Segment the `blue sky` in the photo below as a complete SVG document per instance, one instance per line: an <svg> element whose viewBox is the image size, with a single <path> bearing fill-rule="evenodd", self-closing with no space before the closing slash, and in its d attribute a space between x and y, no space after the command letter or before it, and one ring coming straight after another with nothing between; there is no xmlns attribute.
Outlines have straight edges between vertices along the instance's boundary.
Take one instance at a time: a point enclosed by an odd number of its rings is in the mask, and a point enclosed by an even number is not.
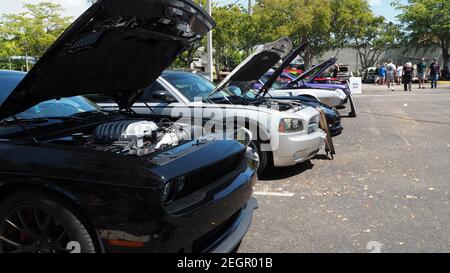
<svg viewBox="0 0 450 273"><path fill-rule="evenodd" d="M371 5L372 9L375 14L384 16L388 21L398 22L395 18L396 15L398 15L398 11L391 6L392 0L368 0ZM402 4L407 2L406 0L401 0Z"/></svg>
<svg viewBox="0 0 450 273"><path fill-rule="evenodd" d="M391 21L395 21L395 16L397 15L397 11L390 6L390 3L394 0L369 0L373 10L377 15L383 15L387 20ZM50 1L58 3L62 5L65 10L65 14L70 16L77 17L88 7L87 0L51 0ZM0 0L1 3L0 8L0 15L6 13L14 13L22 11L22 7L23 3L35 3L43 1L41 0ZM215 3L219 3L226 4L238 2L245 6L246 6L249 0L211 0ZM402 2L406 2L406 0L402 0Z"/></svg>

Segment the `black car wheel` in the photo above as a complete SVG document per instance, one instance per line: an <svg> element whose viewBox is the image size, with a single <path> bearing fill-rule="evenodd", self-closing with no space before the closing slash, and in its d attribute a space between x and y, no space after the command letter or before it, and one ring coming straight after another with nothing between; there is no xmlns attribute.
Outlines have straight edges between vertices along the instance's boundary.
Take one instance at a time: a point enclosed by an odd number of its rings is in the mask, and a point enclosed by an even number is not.
<svg viewBox="0 0 450 273"><path fill-rule="evenodd" d="M79 218L68 209L65 203L49 194L40 192L20 192L7 197L0 203L0 253L91 253L95 252L94 244L91 236L87 229L82 223Z"/></svg>

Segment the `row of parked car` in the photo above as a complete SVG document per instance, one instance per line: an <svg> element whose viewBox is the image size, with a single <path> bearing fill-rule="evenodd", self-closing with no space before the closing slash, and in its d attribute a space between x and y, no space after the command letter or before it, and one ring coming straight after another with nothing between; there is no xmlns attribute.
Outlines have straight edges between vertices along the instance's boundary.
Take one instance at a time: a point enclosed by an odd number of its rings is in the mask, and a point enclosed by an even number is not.
<svg viewBox="0 0 450 273"><path fill-rule="evenodd" d="M285 67L303 51L306 44L294 49L290 39L284 38L260 47L222 81L218 86L198 74L166 70L176 58L215 26L214 20L191 0L164 1L120 0L99 0L79 17L45 53L27 74L14 71L0 71L0 252L232 252L237 250L250 225L257 202L252 193L257 177L272 167L290 166L311 159L322 149L327 139L342 132L341 117L335 108L343 108L351 101L351 115L355 115L348 84L317 84L314 80L337 61L331 59L286 82ZM321 113L326 116L327 123L321 122Z"/></svg>

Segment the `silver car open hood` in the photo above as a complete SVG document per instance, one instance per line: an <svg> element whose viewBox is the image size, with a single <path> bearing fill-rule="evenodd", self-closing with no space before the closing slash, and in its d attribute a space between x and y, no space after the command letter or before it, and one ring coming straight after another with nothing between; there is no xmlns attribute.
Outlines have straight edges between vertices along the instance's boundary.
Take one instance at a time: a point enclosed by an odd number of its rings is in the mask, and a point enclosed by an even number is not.
<svg viewBox="0 0 450 273"><path fill-rule="evenodd" d="M230 82L256 81L260 78L271 68L282 59L286 57L291 51L293 46L291 41L287 36L271 43L261 46L250 55L228 75L225 79L221 81L210 95L217 93L227 86Z"/></svg>

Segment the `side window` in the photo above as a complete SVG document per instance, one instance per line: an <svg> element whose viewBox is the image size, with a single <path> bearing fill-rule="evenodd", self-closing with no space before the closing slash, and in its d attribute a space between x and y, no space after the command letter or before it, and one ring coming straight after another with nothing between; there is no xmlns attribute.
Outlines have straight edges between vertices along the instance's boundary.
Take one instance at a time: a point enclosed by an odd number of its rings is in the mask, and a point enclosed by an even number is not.
<svg viewBox="0 0 450 273"><path fill-rule="evenodd" d="M165 102L170 102L175 101L175 99L160 83L156 82L149 87L145 89L143 94L141 98L145 101L148 102L152 103ZM164 92L164 94L161 93Z"/></svg>

